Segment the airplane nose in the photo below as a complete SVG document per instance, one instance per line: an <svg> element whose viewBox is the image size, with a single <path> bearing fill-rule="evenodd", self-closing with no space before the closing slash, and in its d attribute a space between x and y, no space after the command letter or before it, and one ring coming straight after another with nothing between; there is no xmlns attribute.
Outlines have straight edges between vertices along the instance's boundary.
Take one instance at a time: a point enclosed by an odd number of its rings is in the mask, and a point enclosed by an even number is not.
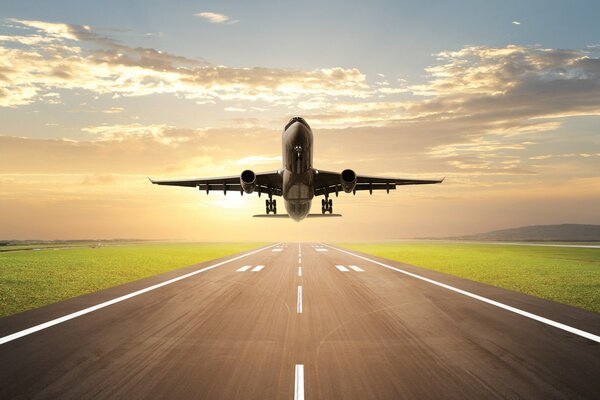
<svg viewBox="0 0 600 400"><path fill-rule="evenodd" d="M299 122L295 122L289 126L285 133L286 142L291 143L295 146L299 146L302 147L306 145L308 141L309 133L308 128Z"/></svg>

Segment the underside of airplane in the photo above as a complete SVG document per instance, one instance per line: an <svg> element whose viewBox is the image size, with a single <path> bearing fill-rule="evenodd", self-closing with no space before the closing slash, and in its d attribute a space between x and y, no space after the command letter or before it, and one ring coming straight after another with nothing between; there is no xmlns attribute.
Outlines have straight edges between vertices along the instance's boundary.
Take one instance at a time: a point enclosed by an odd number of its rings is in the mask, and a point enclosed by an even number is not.
<svg viewBox="0 0 600 400"><path fill-rule="evenodd" d="M307 217L332 217L341 215L333 213L333 204L332 195L338 196L340 192L354 194L358 191L368 191L372 194L373 190L395 190L397 186L408 185L435 184L443 182L443 180L427 180L369 176L357 175L352 169L346 169L341 172L326 171L313 168L313 133L307 122L301 117L292 117L282 132L282 156L283 164L280 170L256 173L251 170L245 170L239 175L223 177L158 180L149 179L154 184L196 188L207 193L211 191L222 191L225 195L229 192L250 193L266 194L265 215L254 215L258 217L290 218L299 221ZM321 214L309 214L313 198L323 196L321 200ZM272 197L282 197L287 214L277 214L277 201Z"/></svg>

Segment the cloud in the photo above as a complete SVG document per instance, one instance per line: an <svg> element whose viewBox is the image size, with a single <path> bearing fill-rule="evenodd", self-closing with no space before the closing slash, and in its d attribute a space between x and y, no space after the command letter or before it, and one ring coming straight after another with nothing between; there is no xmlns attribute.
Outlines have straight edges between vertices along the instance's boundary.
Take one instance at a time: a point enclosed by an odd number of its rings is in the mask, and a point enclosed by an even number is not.
<svg viewBox="0 0 600 400"><path fill-rule="evenodd" d="M148 48L132 48L101 35L86 26L23 20L13 20L30 31L31 35L11 36L2 36L0 50L0 106L15 107L40 101L47 91L62 89L85 91L98 95L125 96L145 96L155 94L175 94L200 102L226 100L262 101L271 104L288 104L306 96L364 98L369 96L369 88L365 76L358 69L337 67L317 69L310 71L276 68L240 68L210 65L202 60L183 57Z"/></svg>
<svg viewBox="0 0 600 400"><path fill-rule="evenodd" d="M516 21L512 21L512 24L515 25L521 25L521 22L514 20Z"/></svg>
<svg viewBox="0 0 600 400"><path fill-rule="evenodd" d="M217 24L222 24L227 22L230 21L230 17L227 16L222 14L211 12L201 12L193 15L203 18L212 23Z"/></svg>
<svg viewBox="0 0 600 400"><path fill-rule="evenodd" d="M127 46L100 34L93 27L36 21L14 20L24 28L19 36L0 36L0 106L16 107L37 102L57 102L63 100L54 94L64 90L116 97L170 94L196 102L220 105L223 113L233 114L282 107L291 114L300 111L319 132L320 150L333 165L347 157L344 146L339 146L340 138L361 150L354 159L370 159L369 154L378 154L380 159L374 172L399 168L431 174L448 172L463 177L483 176L487 173L520 176L537 172L540 167L529 165L536 155L552 153L540 148L524 157L519 165L505 158L526 151L543 136L560 129L565 118L600 115L600 61L593 48L579 50L510 45L502 47L472 46L436 54L434 63L426 69L426 79L419 85L400 80L397 87L378 79L373 83L359 69L335 67L306 70L261 67L245 68L212 65L201 59L191 59L153 49ZM179 151L184 145L213 147L214 130L184 129L166 124L112 124L84 126L88 140L101 147L123 148L128 146L135 151L168 147ZM218 145L219 150L245 157L247 152L226 149L237 144L241 130L255 136L267 123L274 128L272 116L268 121L249 118L227 120L235 128L221 133L231 141L227 146ZM177 153L177 157L183 164L195 156ZM123 108L104 108L105 113L119 113ZM417 169L410 157L424 159ZM596 154L591 147L580 154ZM172 171L177 173L179 166L168 164ZM398 157L398 149L402 149L404 156Z"/></svg>

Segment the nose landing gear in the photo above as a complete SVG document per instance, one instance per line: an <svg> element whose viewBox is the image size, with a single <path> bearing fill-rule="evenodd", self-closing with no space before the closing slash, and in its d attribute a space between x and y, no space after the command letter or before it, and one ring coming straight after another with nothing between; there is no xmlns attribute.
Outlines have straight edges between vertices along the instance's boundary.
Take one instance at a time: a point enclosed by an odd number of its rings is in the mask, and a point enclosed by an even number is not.
<svg viewBox="0 0 600 400"><path fill-rule="evenodd" d="M322 199L322 214L328 213L332 214L333 212L333 204L332 199L324 198L326 199Z"/></svg>

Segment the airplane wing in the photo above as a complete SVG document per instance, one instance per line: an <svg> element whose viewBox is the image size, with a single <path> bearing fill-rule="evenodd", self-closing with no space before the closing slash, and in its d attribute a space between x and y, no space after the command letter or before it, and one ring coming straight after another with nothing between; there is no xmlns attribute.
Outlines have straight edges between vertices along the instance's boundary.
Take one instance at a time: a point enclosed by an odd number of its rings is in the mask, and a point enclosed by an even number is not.
<svg viewBox="0 0 600 400"><path fill-rule="evenodd" d="M357 191L369 190L371 192L374 190L395 190L396 186L407 185L436 184L442 183L444 179L438 180L409 179L403 178L379 177L366 176L361 175L357 175L357 182L354 190ZM342 192L340 173L320 170L315 175L315 196L318 196L338 192Z"/></svg>
<svg viewBox="0 0 600 400"><path fill-rule="evenodd" d="M243 192L240 181L240 175L232 176L208 178L174 179L162 180L149 179L153 184L162 185L190 187L195 187L208 193L210 191L221 191L225 194L229 191L234 191ZM255 192L268 194L270 193L275 196L282 196L282 180L279 171L269 171L271 172L256 173L256 185Z"/></svg>

